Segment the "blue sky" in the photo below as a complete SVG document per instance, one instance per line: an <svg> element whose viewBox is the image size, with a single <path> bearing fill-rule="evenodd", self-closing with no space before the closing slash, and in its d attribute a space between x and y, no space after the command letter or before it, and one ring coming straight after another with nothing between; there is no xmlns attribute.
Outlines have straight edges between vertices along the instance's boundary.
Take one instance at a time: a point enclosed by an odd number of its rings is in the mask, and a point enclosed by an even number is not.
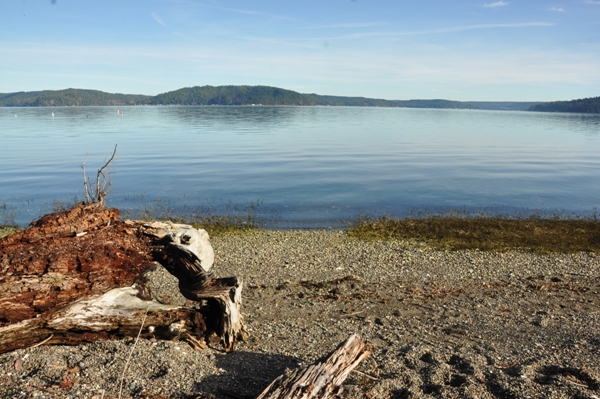
<svg viewBox="0 0 600 399"><path fill-rule="evenodd" d="M357 0L280 0L276 1L164 0L130 1L96 0L0 0L0 93L73 87L123 93L153 95L183 87L202 85L268 85L309 93L394 99L419 99L547 101L600 96L600 0L572 0L554 1L532 0L413 0L409 1Z"/></svg>

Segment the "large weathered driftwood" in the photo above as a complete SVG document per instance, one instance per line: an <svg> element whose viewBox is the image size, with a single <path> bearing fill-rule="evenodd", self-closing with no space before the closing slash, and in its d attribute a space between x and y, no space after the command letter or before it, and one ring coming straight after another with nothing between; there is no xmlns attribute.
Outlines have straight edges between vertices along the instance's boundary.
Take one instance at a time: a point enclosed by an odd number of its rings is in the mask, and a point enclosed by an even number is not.
<svg viewBox="0 0 600 399"><path fill-rule="evenodd" d="M242 283L235 278L223 279L212 279L209 273L214 257L206 232L194 229L190 226L165 223L146 224L138 221L119 221L119 210L107 208L98 204L81 204L69 210L48 215L35 222L30 228L0 239L0 353L29 346L42 342L49 344L70 344L137 335L145 317L143 336L154 336L167 339L180 338L188 341L197 347L204 347L215 333L227 351L232 350L236 341L244 337L245 331L240 312ZM180 290L186 298L199 302L198 306L192 308L163 304L154 300L147 286L146 273L157 266L156 260L179 280Z"/></svg>
<svg viewBox="0 0 600 399"><path fill-rule="evenodd" d="M343 389L342 385L349 373L357 367L363 359L369 356L371 348L354 333L329 356L307 367L299 369L287 377L283 376L279 377L259 395L257 399L327 399L342 395Z"/></svg>
<svg viewBox="0 0 600 399"><path fill-rule="evenodd" d="M206 301L207 305L203 314L208 327L208 334L214 332L221 338L221 342L226 351L230 352L234 348L236 341L245 339L247 335L240 310L242 299L242 281L235 277L228 278L210 279L209 270L213 260L212 247L209 252L201 249L201 244L195 245L196 241L207 242L195 239L194 229L180 228L173 234L168 234L161 239L160 243L164 244L155 253L160 263L179 279L179 289L183 296L192 301ZM206 232L202 229L203 234L208 238ZM192 251L195 247L199 247L196 251ZM186 246L184 243L191 244Z"/></svg>

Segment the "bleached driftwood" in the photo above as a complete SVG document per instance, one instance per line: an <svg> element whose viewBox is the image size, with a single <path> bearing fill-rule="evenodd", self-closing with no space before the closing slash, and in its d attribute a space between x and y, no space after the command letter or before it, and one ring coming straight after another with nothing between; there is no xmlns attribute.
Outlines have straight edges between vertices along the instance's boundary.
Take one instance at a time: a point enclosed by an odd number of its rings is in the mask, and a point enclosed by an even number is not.
<svg viewBox="0 0 600 399"><path fill-rule="evenodd" d="M227 278L211 279L208 271L212 265L214 254L212 248L208 243L208 234L203 230L199 231L185 225L173 225L176 230L161 237L160 243L164 245L156 252L160 254L159 262L172 274L178 278L180 291L185 298L194 301L206 301L207 310L203 313L209 324L209 334L214 331L221 339L221 343L227 352L232 351L237 341L244 340L247 336L240 310L242 302L241 294L243 285L242 281L236 277Z"/></svg>
<svg viewBox="0 0 600 399"><path fill-rule="evenodd" d="M37 344L71 344L128 336L136 336L144 319L143 337L153 336L166 339L185 339L197 348L206 347L206 343L216 335L227 351L232 350L237 340L243 339L246 334L240 312L242 284L236 278L212 279L209 272L213 264L214 254L206 232L184 225L157 222L148 224L137 221L120 221L118 211L98 204L81 204L71 209L43 217L30 228L0 239L0 353ZM181 292L188 299L201 302L198 307L191 308L160 303L154 300L147 283L148 272L161 265L178 278Z"/></svg>
<svg viewBox="0 0 600 399"><path fill-rule="evenodd" d="M311 365L297 370L287 377L283 375L279 377L259 395L257 399L328 399L341 395L343 390L343 384L350 372L356 368L370 353L371 348L354 333L332 353L327 357L318 361Z"/></svg>
<svg viewBox="0 0 600 399"><path fill-rule="evenodd" d="M41 343L46 344L77 344L127 336L136 337L145 316L145 327L141 336L146 338L155 337L166 339L180 338L188 341L197 348L207 347L200 340L206 329L201 315L195 309L165 305L149 300L143 300L138 297L139 291L134 287L114 288L103 294L82 299L56 311L47 317L29 319L0 328L0 353Z"/></svg>

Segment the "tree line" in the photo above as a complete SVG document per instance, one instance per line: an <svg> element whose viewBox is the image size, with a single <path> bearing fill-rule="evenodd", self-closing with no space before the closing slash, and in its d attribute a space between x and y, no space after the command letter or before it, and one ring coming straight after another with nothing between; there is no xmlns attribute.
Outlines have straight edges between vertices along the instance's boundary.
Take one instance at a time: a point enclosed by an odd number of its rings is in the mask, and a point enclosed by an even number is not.
<svg viewBox="0 0 600 399"><path fill-rule="evenodd" d="M2 94L0 92L0 106L16 107L59 106L106 106L139 105L146 104L153 96L105 93L100 90L69 89L54 91L51 90Z"/></svg>
<svg viewBox="0 0 600 399"><path fill-rule="evenodd" d="M600 113L600 97L592 97L590 98L579 99L568 101L560 101L541 103L533 106L529 108L530 111L547 112L562 112L585 113Z"/></svg>
<svg viewBox="0 0 600 399"><path fill-rule="evenodd" d="M144 105L221 105L240 106L244 105L343 106L397 107L418 108L473 109L504 110L525 110L538 103L530 102L463 102L440 99L418 100L394 100L310 94L304 94L280 88L267 86L197 86L179 89L153 96L122 94L113 94L95 90L73 89L50 91L21 92L4 94L0 93L0 106L111 106Z"/></svg>

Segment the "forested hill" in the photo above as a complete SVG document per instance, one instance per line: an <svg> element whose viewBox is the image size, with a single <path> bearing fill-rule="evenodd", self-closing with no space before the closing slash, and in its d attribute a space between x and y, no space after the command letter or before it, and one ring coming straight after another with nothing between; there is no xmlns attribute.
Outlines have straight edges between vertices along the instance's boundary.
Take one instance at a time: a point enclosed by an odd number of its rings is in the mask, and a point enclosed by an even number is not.
<svg viewBox="0 0 600 399"><path fill-rule="evenodd" d="M316 100L309 96L292 91L274 87L264 86L196 86L194 87L184 88L155 96L149 103L153 105L246 105L252 104L271 105L320 105Z"/></svg>
<svg viewBox="0 0 600 399"><path fill-rule="evenodd" d="M248 105L252 104L259 105L303 105L336 106L362 106L385 107L431 108L506 110L526 110L531 106L538 103L530 102L462 102L439 99L427 100L389 100L360 97L350 97L309 94L303 94L293 91L274 87L264 86L197 86L160 94L150 100L149 104L160 105Z"/></svg>
<svg viewBox="0 0 600 399"><path fill-rule="evenodd" d="M529 108L530 111L551 112L564 112L587 113L600 113L600 97L594 97L592 98L587 98L568 101L561 101L541 103L533 106Z"/></svg>
<svg viewBox="0 0 600 399"><path fill-rule="evenodd" d="M183 88L178 90L157 95L148 103L158 105L170 105L174 104L185 105L290 105L349 106L405 107L409 106L423 108L468 108L459 102L444 100L422 100L394 101L361 97L326 96L314 94L302 94L294 91L268 86L197 86L189 88Z"/></svg>
<svg viewBox="0 0 600 399"><path fill-rule="evenodd" d="M257 105L352 106L428 108L473 109L498 110L525 110L538 103L524 102L462 102L439 99L427 100L389 100L360 97L348 97L311 94L302 94L294 91L268 86L195 86L164 93L154 96L114 94L93 90L71 89L56 91L23 92L6 94L0 94L0 106L82 106L133 105Z"/></svg>
<svg viewBox="0 0 600 399"><path fill-rule="evenodd" d="M75 89L70 89L54 91L49 90L29 92L21 92L5 94L0 93L0 106L101 106L124 105L134 105L145 104L153 97L141 95L115 94L95 90Z"/></svg>

